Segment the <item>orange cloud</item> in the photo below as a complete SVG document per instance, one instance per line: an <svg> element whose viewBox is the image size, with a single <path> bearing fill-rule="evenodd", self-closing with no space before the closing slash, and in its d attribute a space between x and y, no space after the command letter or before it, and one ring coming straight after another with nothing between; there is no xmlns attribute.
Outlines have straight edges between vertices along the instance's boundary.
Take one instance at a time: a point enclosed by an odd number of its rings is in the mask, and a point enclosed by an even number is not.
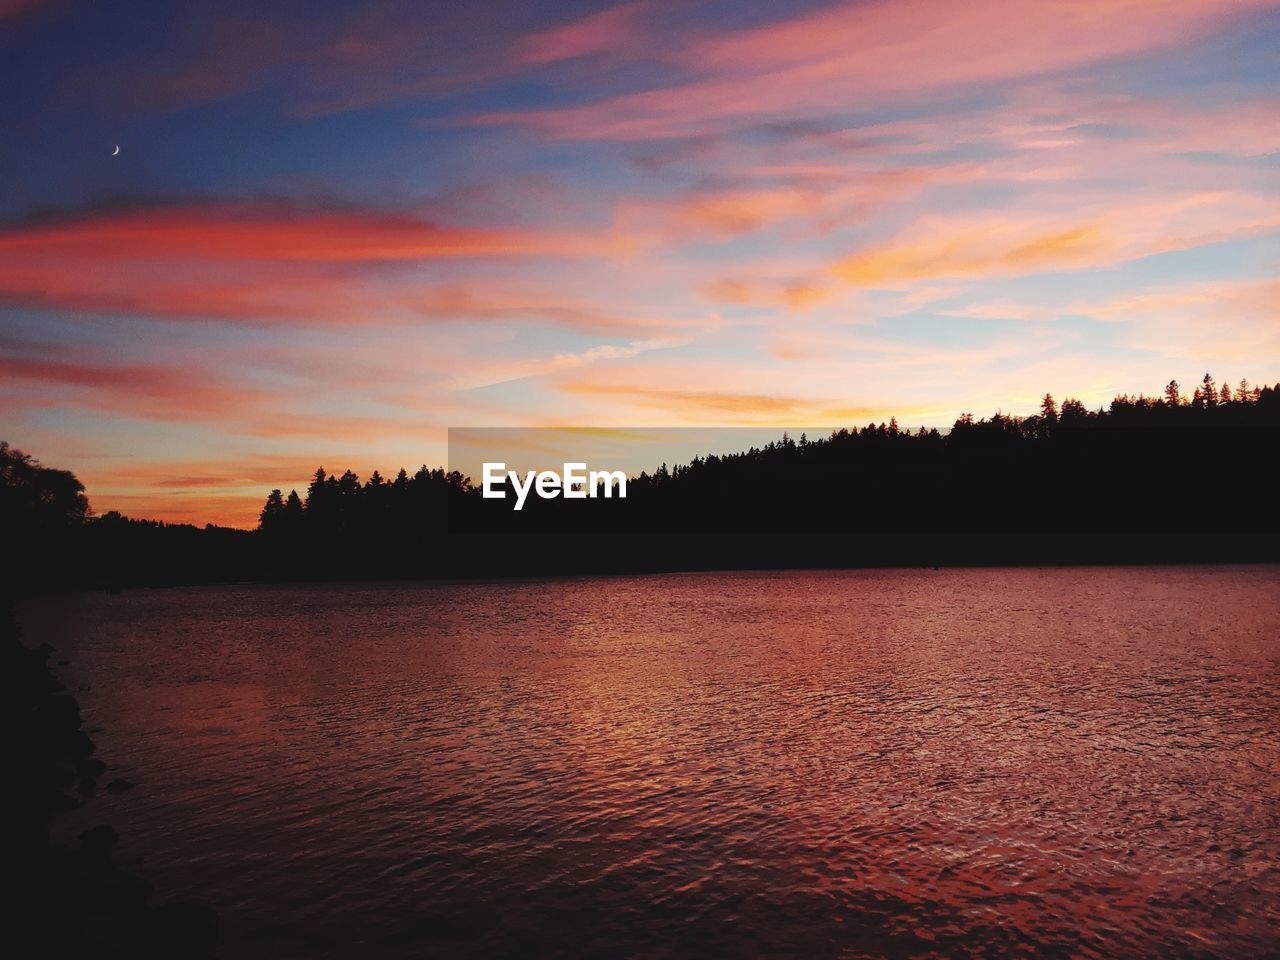
<svg viewBox="0 0 1280 960"><path fill-rule="evenodd" d="M820 209L824 197L817 191L803 189L793 186L727 191L691 197L679 210L680 219L691 226L706 228L725 235L733 236L753 231L764 225L795 216L811 215Z"/></svg>
<svg viewBox="0 0 1280 960"><path fill-rule="evenodd" d="M215 495L173 488L167 490L132 494L107 492L100 494L93 492L98 489L91 475L82 476L89 491L92 510L99 516L113 510L134 518L158 520L168 523L186 523L202 527L207 523L243 529L255 529L266 493L260 494L249 492Z"/></svg>
<svg viewBox="0 0 1280 960"><path fill-rule="evenodd" d="M1104 265L1261 233L1280 227L1280 207L1244 193L1222 192L1192 194L1067 216L1060 213L1031 211L1018 215L977 218L925 218L894 240L865 248L837 262L829 271L833 277L861 286L890 286L949 277L1002 276Z"/></svg>
<svg viewBox="0 0 1280 960"><path fill-rule="evenodd" d="M89 491L94 510L98 515L113 509L130 516L201 525L208 523L245 528L255 527L266 493L272 488L296 489L302 496L313 473L326 459L320 456L287 456L266 454L247 460L232 457L221 461L195 460L101 462L95 458L77 471ZM337 466L340 457L327 461Z"/></svg>
<svg viewBox="0 0 1280 960"><path fill-rule="evenodd" d="M387 457L377 458L364 454L354 459L347 453L334 454L336 446L346 446L339 440L322 444L314 454L300 455L270 454L230 455L224 460L175 459L171 460L128 460L105 456L90 456L75 471L86 485L94 512L100 515L111 509L134 517L203 524L207 522L242 528L254 528L267 493L272 489L295 490L303 497L317 466L337 474L350 467L365 481L376 468L389 480L401 466L413 473L420 461Z"/></svg>
<svg viewBox="0 0 1280 960"><path fill-rule="evenodd" d="M883 411L860 407L851 407L790 395L762 394L710 391L698 391L613 384L579 382L563 385L566 392L616 398L639 408L662 411L687 420L744 423L755 425L781 424L785 425L864 422L869 418L881 417Z"/></svg>
<svg viewBox="0 0 1280 960"><path fill-rule="evenodd" d="M1091 196L1086 204L1045 194L1055 205L1013 209L1006 213L973 215L925 215L888 239L869 243L818 271L796 264L786 271L764 263L755 265L755 276L731 275L704 282L699 289L706 298L722 303L797 311L810 309L844 287L903 290L927 282L931 286L902 301L908 307L940 296L932 281L999 278L1053 271L1105 267L1145 257L1236 239L1263 235L1280 228L1280 204L1268 198L1242 191L1207 191L1150 197L1138 196L1124 204L1107 205L1105 199ZM944 287L944 296L955 292L955 287ZM948 312L965 316L965 308Z"/></svg>
<svg viewBox="0 0 1280 960"><path fill-rule="evenodd" d="M422 415L411 409L396 409L383 416L366 416L305 412L289 408L280 402L270 410L247 412L231 425L236 432L245 436L273 439L312 438L348 444L366 444L374 440L395 439L414 441L438 438L442 428L435 424L423 422Z"/></svg>
<svg viewBox="0 0 1280 960"><path fill-rule="evenodd" d="M962 230L913 244L904 243L871 249L848 258L834 268L835 276L861 287L943 277L1025 272L1074 266L1094 261L1105 248L1100 227L1087 224L1046 232Z"/></svg>
<svg viewBox="0 0 1280 960"><path fill-rule="evenodd" d="M706 284L701 291L706 298L717 302L741 306L768 307L783 307L794 310L802 310L826 298L828 294L826 287L819 283L803 279L766 281L738 278L726 278Z"/></svg>
<svg viewBox="0 0 1280 960"><path fill-rule="evenodd" d="M856 164L829 164L817 169L796 167L764 170L750 163L738 166L728 159L720 162L720 176L740 185L700 188L670 198L622 200L615 206L613 232L618 244L660 251L682 244L726 243L740 237L765 230L779 231L786 240L815 239L858 226L885 209L918 196L930 188L973 181L984 172L980 165L969 163L913 167L893 164L878 168Z"/></svg>
<svg viewBox="0 0 1280 960"><path fill-rule="evenodd" d="M304 486L324 457L268 455L255 456L252 460L201 460L127 461L111 466L96 466L89 469L96 487L104 489L117 489L147 487L166 488L230 488L248 486L265 490L275 486L284 489Z"/></svg>

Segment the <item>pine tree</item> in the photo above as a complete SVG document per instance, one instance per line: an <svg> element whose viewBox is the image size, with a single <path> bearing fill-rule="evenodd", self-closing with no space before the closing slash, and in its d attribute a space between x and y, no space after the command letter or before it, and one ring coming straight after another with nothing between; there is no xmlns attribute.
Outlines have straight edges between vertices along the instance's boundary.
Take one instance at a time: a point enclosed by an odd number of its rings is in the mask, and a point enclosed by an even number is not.
<svg viewBox="0 0 1280 960"><path fill-rule="evenodd" d="M325 497L327 474L322 466L316 470L308 489L306 504L307 509L314 509Z"/></svg>
<svg viewBox="0 0 1280 960"><path fill-rule="evenodd" d="M1215 406L1217 401L1217 389L1216 384L1209 373L1205 373L1202 383L1201 397L1204 407L1211 408Z"/></svg>
<svg viewBox="0 0 1280 960"><path fill-rule="evenodd" d="M1051 394L1046 393L1041 404L1041 418L1043 423L1049 426L1056 425L1058 421L1058 413L1055 401Z"/></svg>
<svg viewBox="0 0 1280 960"><path fill-rule="evenodd" d="M360 490L360 482L358 476L348 468L337 481L337 491L346 499L354 499L358 494Z"/></svg>
<svg viewBox="0 0 1280 960"><path fill-rule="evenodd" d="M1068 398L1063 402L1061 410L1060 421L1063 425L1084 421L1088 415L1087 411L1083 403L1079 399L1073 398Z"/></svg>
<svg viewBox="0 0 1280 960"><path fill-rule="evenodd" d="M285 504L280 489L273 489L268 496L260 515L259 529L264 532L274 532L280 529L280 522L285 512Z"/></svg>

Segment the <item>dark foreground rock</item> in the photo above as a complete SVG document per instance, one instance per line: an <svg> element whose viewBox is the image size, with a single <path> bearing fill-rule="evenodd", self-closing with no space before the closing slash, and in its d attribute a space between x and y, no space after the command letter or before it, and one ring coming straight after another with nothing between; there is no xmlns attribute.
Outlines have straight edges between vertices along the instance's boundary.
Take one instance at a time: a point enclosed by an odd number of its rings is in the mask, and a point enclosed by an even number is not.
<svg viewBox="0 0 1280 960"><path fill-rule="evenodd" d="M48 667L49 647L34 651L24 646L8 608L0 606L0 758L4 773L0 819L6 894L0 894L0 946L7 955L58 958L205 958L215 956L218 915L207 905L175 902L153 904L151 883L112 858L120 838L110 825L98 825L81 833L74 847L51 841L50 825L58 815L79 806L95 794L97 778L106 770L91 739L81 728L80 704L64 691ZM116 793L133 784L115 779L105 788Z"/></svg>

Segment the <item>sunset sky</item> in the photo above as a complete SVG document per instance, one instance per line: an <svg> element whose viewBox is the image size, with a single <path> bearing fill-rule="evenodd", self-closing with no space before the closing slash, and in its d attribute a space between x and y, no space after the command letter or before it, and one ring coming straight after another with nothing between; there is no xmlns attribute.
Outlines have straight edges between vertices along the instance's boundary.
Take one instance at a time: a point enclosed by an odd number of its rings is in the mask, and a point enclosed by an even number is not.
<svg viewBox="0 0 1280 960"><path fill-rule="evenodd" d="M1045 390L1099 405L1118 392L1158 393L1169 378L1280 381L1280 3L1245 0L865 0L842 2L322 2L0 0L0 438L83 479L96 512L251 526L269 488L303 488L315 467L394 470L443 463L448 426L841 426L889 419L947 427L960 411L1032 413Z"/></svg>

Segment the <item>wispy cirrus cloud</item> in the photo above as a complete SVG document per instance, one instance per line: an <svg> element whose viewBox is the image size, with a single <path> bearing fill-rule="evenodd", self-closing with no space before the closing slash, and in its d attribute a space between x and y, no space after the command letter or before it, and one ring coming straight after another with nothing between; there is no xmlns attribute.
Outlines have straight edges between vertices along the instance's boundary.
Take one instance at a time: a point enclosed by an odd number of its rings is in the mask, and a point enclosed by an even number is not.
<svg viewBox="0 0 1280 960"><path fill-rule="evenodd" d="M1035 3L979 0L959 6L944 0L880 0L872 3L844 2L758 27L700 38L679 50L678 59L693 79L660 88L616 96L584 106L490 113L474 118L477 124L520 124L557 138L640 140L699 135L766 120L839 114L927 91L1042 74L1176 44L1213 29L1245 10L1270 6L1270 0L1251 0L1226 6L1213 0L1178 0L1154 5L1146 0L1045 0Z"/></svg>
<svg viewBox="0 0 1280 960"><path fill-rule="evenodd" d="M832 165L816 171L811 169L767 171L725 163L718 173L725 182L688 190L676 196L657 199L624 198L614 208L614 225L618 242L640 247L670 248L675 245L722 242L766 230L785 230L791 237L820 236L854 226L882 208L903 203L932 187L975 181L984 173L981 165L970 163L905 166L888 157L882 166Z"/></svg>
<svg viewBox="0 0 1280 960"><path fill-rule="evenodd" d="M1093 209L1011 208L1009 212L949 216L923 215L893 237L869 243L815 272L770 279L725 277L703 286L703 294L721 302L801 308L815 304L840 287L904 289L938 281L1025 276L1038 273L1106 267L1156 255L1280 231L1280 203L1251 193L1223 190L1131 199L1124 205L1095 201Z"/></svg>
<svg viewBox="0 0 1280 960"><path fill-rule="evenodd" d="M640 309L628 310L624 298L619 295L611 303L578 295L544 282L529 282L496 276L482 276L463 282L445 282L424 288L412 296L408 306L416 313L429 319L490 322L504 320L532 322L545 321L578 331L616 335L637 334L678 326L676 321L663 315L649 316Z"/></svg>
<svg viewBox="0 0 1280 960"><path fill-rule="evenodd" d="M692 343L692 338L679 336L636 340L618 344L600 344L580 351L557 353L548 357L500 361L480 364L466 373L456 375L442 382L441 388L453 390L469 390L586 367L603 362L633 358L648 351L673 349Z"/></svg>
<svg viewBox="0 0 1280 960"><path fill-rule="evenodd" d="M313 456L268 454L256 454L252 459L227 461L175 459L143 462L129 461L118 462L98 467L95 474L99 485L112 488L132 488L138 485L159 488L197 488L201 490L224 488L250 487L255 490L265 486L295 485L299 477L309 477L320 464Z"/></svg>
<svg viewBox="0 0 1280 960"><path fill-rule="evenodd" d="M184 10L182 28L166 47L148 56L74 72L67 82L72 95L103 94L110 102L156 110L182 109L255 93L269 94L284 115L311 118L351 112L414 97L440 96L509 75L514 67L507 53L512 44L536 28L517 3L497 3L500 9L458 6L445 11L402 0L382 0L373 4L346 5L324 17L283 6L238 8L233 4Z"/></svg>
<svg viewBox="0 0 1280 960"><path fill-rule="evenodd" d="M612 402L629 411L628 417L663 415L664 419L674 418L683 423L722 425L778 425L782 426L844 424L864 422L873 419L887 419L895 414L886 412L884 407L850 406L830 397L765 392L757 393L735 392L731 390L691 390L673 386L581 380L568 382L561 386L566 392ZM897 409L896 414L910 413L908 409Z"/></svg>
<svg viewBox="0 0 1280 960"><path fill-rule="evenodd" d="M802 310L828 298L831 285L820 279L802 277L762 279L743 277L727 277L708 282L700 289L703 296L718 303L743 306Z"/></svg>
<svg viewBox="0 0 1280 960"><path fill-rule="evenodd" d="M553 8L504 0L445 9L403 0L380 0L374 3L346 5L334 16L301 15L287 7L237 12L233 8L201 8L188 18L192 27L162 52L125 63L75 72L69 85L73 94L106 93L113 102L163 110L182 109L255 93L271 94L285 116L313 119L377 108L409 100L428 101L493 85L517 75L601 53L625 60L640 54L639 36L658 37L641 27L652 16L654 4L641 0L564 19ZM0 0L17 10L50 0ZM652 52L654 44L643 44L644 53Z"/></svg>
<svg viewBox="0 0 1280 960"><path fill-rule="evenodd" d="M1106 265L1280 229L1280 203L1262 204L1251 194L1217 191L1176 196L1085 212L1048 211L1011 216L923 218L897 238L852 253L831 266L831 274L844 281L862 286L894 285L922 280L972 276L1004 276Z"/></svg>
<svg viewBox="0 0 1280 960"><path fill-rule="evenodd" d="M553 63L596 54L611 54L615 56L625 56L637 47L636 40L644 29L643 23L653 12L654 5L648 0L637 0L604 9L560 25L519 38L513 45L514 59L520 63L534 65Z"/></svg>

